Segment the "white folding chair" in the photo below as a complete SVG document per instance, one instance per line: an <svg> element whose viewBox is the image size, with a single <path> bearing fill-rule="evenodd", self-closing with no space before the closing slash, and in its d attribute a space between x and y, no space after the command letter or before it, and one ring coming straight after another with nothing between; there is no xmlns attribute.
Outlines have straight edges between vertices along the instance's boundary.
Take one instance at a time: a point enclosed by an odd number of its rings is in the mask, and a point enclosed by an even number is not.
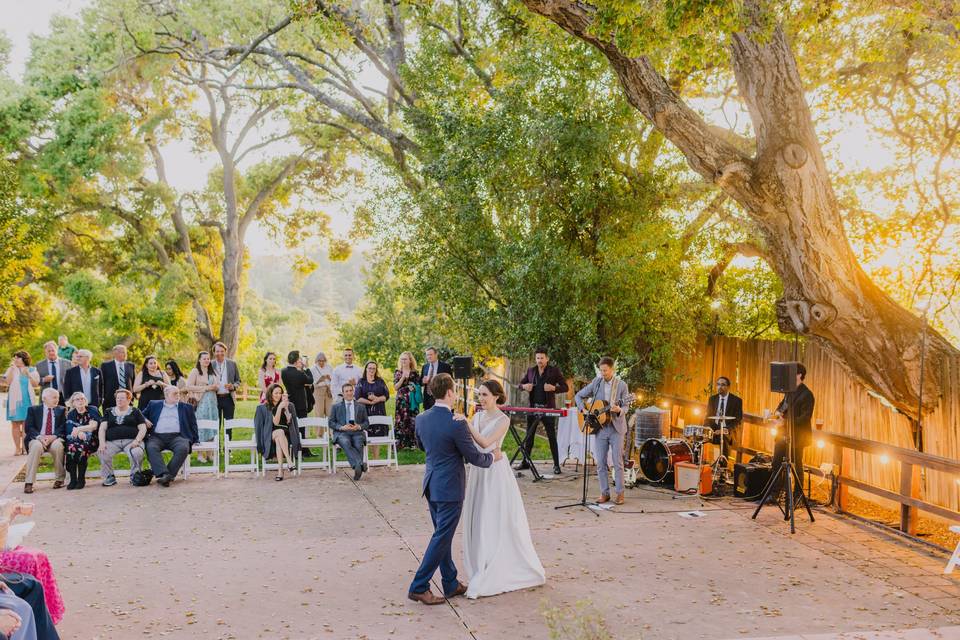
<svg viewBox="0 0 960 640"><path fill-rule="evenodd" d="M371 426L377 425L389 427L387 436L367 437L366 444L364 448L364 462L370 466L388 466L392 465L399 468L394 427L394 420L388 416L369 416L368 421ZM369 459L369 452L372 446L387 446L387 454L386 458L374 459Z"/></svg>
<svg viewBox="0 0 960 640"><path fill-rule="evenodd" d="M259 458L255 436L253 419L238 418L225 421L224 456L224 476L228 475L230 471L252 471L256 477L259 473L259 467L258 462ZM231 463L231 455L232 451L250 451L250 463ZM232 439L229 430L238 428L251 428L251 434L248 439Z"/></svg>
<svg viewBox="0 0 960 640"><path fill-rule="evenodd" d="M328 419L324 417L309 417L298 420L300 427L304 428L304 436L301 440L301 452L298 453L297 466L298 475L306 468L316 468L327 469L328 473L332 471L330 447L330 440L328 426ZM302 448L309 448L314 455L319 449L321 461L303 461L302 454ZM310 437L310 428L315 429L316 437Z"/></svg>
<svg viewBox="0 0 960 640"><path fill-rule="evenodd" d="M951 574L956 566L960 563L960 542L958 542L957 546L944 570L944 574ZM950 532L960 533L960 525L953 525L949 527Z"/></svg>
<svg viewBox="0 0 960 640"><path fill-rule="evenodd" d="M199 465L191 467L191 456L188 456L184 464L184 478L186 479L190 473L214 473L215 477L219 478L220 453L219 420L198 420L198 429L213 429L216 433L213 440L208 442L201 442L193 446L192 453L213 453L213 465Z"/></svg>

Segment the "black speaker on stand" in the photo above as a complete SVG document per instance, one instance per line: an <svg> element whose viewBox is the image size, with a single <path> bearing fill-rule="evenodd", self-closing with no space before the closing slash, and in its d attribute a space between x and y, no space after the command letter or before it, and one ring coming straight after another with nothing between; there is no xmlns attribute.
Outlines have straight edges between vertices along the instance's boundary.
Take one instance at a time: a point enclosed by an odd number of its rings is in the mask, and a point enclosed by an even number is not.
<svg viewBox="0 0 960 640"><path fill-rule="evenodd" d="M464 407L463 408L463 414L468 416L468 382L473 372L473 356L454 356L452 365L453 367L453 377L462 382Z"/></svg>

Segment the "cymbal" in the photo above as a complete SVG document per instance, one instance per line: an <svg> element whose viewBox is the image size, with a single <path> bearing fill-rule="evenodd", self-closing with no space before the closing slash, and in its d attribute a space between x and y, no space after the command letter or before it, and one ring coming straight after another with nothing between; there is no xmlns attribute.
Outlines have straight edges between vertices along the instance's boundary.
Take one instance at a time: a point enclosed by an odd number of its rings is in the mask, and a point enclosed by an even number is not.
<svg viewBox="0 0 960 640"><path fill-rule="evenodd" d="M733 417L729 416L708 416L707 419L718 420L733 420Z"/></svg>

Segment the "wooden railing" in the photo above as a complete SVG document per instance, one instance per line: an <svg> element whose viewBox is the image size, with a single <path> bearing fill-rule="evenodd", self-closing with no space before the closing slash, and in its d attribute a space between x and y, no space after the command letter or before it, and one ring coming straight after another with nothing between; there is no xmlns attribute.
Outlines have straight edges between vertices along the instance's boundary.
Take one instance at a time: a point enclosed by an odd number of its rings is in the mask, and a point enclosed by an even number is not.
<svg viewBox="0 0 960 640"><path fill-rule="evenodd" d="M951 481L960 482L960 461L874 441L817 429L814 433L814 441L821 440L824 446L831 445L833 452L832 462L835 487L835 508L841 513L847 510L849 502L849 489L853 488L900 504L900 530L910 535L916 535L919 511L925 511L950 520L960 522L960 512L924 501L921 497L921 474L924 469L943 473L950 477ZM899 492L892 491L852 478L855 451L878 457L887 464L899 464L900 472ZM705 411L706 407L703 403L675 396L664 395L673 405ZM745 456L761 453L769 453L741 446L736 452L736 461L741 463ZM759 425L764 423L763 416L744 413L744 423ZM820 473L820 469L807 468L807 472Z"/></svg>

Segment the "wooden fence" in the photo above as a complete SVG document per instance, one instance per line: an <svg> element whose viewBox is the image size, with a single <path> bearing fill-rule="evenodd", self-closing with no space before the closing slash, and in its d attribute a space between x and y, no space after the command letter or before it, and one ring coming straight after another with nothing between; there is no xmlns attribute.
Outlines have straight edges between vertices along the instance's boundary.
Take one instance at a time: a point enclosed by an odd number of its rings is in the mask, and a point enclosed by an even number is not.
<svg viewBox="0 0 960 640"><path fill-rule="evenodd" d="M816 397L814 419L833 434L877 442L907 450L914 449L911 421L857 381L830 352L812 342L798 345L798 358L807 368L807 383ZM762 416L764 409L773 410L779 402L781 395L769 392L769 362L794 360L794 343L786 341L747 340L721 337L716 340L716 375L725 375L733 381L732 392L743 398L745 412ZM945 363L941 378L943 385L936 410L923 417L925 452L951 460L960 460L960 358ZM677 356L665 372L661 391L664 395L704 403L710 393L713 345L703 338L694 348ZM900 465L891 463L891 458L875 451L850 451L846 474L852 480L899 494L901 490ZM953 475L942 470L928 469L919 478L918 495L926 502L955 512L960 510L960 486ZM743 445L753 449L771 451L774 438L763 425L745 423ZM816 467L835 458L832 444L823 447L809 447L806 453L805 464ZM699 424L703 418L694 414L694 408L674 409L674 418L683 417L687 424Z"/></svg>

